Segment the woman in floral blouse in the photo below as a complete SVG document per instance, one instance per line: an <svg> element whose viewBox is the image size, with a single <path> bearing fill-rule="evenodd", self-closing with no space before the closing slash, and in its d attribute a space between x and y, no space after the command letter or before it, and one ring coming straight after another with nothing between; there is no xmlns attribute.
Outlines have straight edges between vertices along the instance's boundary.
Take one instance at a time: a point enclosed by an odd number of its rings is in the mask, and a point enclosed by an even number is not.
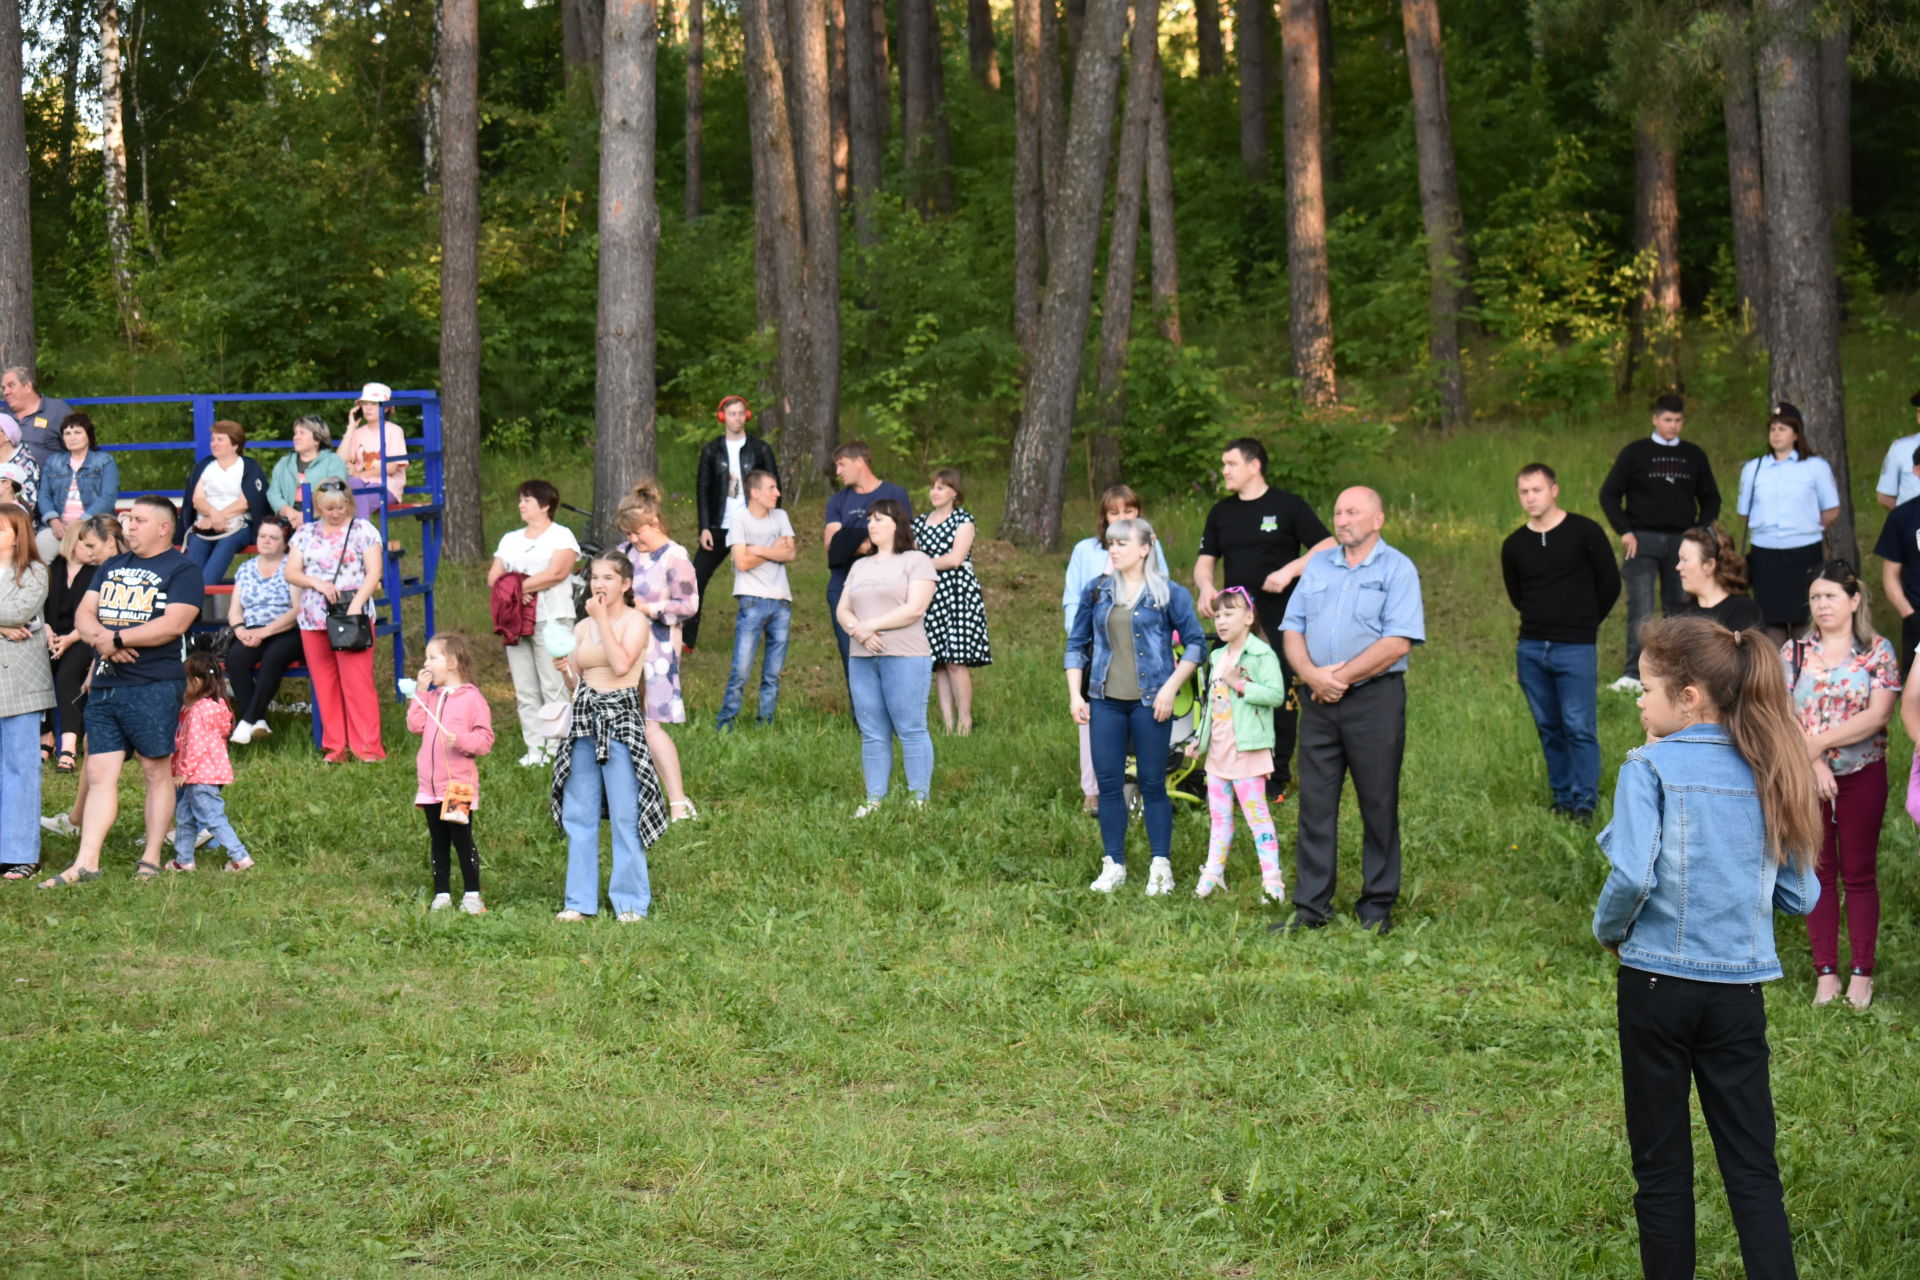
<svg viewBox="0 0 1920 1280"><path fill-rule="evenodd" d="M1846 994L1850 1004L1863 1010L1870 1004L1880 905L1876 877L1879 838L1887 798L1886 731L1901 687L1893 645L1872 630L1868 598L1850 565L1835 559L1819 567L1807 591L1812 623L1805 635L1783 645L1782 654L1823 806L1825 841L1816 866L1821 892L1806 924L1817 977L1815 1005L1831 1003L1841 992L1837 955L1841 890L1845 895L1851 965Z"/></svg>
<svg viewBox="0 0 1920 1280"><path fill-rule="evenodd" d="M624 499L616 517L616 526L629 539L619 546L633 567L633 601L649 622L649 640L643 655L643 698L646 740L661 785L667 797L671 822L697 818L695 807L685 794L677 749L665 726L686 721L680 678L681 625L700 610L694 563L684 547L669 538L663 510L663 496L656 481L643 477Z"/></svg>

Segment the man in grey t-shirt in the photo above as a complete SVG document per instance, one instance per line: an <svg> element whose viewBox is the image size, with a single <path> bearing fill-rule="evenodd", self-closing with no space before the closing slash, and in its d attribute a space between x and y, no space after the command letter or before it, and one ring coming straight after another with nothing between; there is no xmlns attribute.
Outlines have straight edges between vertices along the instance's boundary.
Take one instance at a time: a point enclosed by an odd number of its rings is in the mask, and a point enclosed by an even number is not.
<svg viewBox="0 0 1920 1280"><path fill-rule="evenodd" d="M715 728L728 731L739 713L755 650L765 638L757 723L770 724L775 714L780 678L790 637L791 593L786 566L797 557L797 545L788 513L777 506L780 496L777 477L769 471L755 470L746 477L747 506L727 525L727 544L734 564L737 613L731 670Z"/></svg>
<svg viewBox="0 0 1920 1280"><path fill-rule="evenodd" d="M60 436L61 423L73 411L65 402L41 396L31 372L22 366L12 366L0 373L0 393L21 428L21 444L32 455L43 470L51 457L64 452Z"/></svg>

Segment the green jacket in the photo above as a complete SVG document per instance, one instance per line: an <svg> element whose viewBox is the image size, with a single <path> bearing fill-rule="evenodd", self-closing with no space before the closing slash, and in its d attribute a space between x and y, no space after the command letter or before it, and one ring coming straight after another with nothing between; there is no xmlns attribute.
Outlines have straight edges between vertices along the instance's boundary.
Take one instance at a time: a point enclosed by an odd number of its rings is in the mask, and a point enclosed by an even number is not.
<svg viewBox="0 0 1920 1280"><path fill-rule="evenodd" d="M276 516L284 506L301 507L302 497L297 479L300 465L296 455L289 451L275 464L268 484L267 501ZM308 466L306 472L307 484L310 488L327 479L349 480L346 465L332 448L322 448Z"/></svg>
<svg viewBox="0 0 1920 1280"><path fill-rule="evenodd" d="M1284 703L1288 693L1279 657L1271 646L1256 636L1248 635L1238 662L1248 676L1244 692L1229 692L1232 723L1236 749L1243 752L1274 748L1273 709ZM1199 711L1197 750L1202 757L1207 752L1211 723L1211 689L1216 673L1230 665L1227 647L1217 641L1209 656L1205 689Z"/></svg>

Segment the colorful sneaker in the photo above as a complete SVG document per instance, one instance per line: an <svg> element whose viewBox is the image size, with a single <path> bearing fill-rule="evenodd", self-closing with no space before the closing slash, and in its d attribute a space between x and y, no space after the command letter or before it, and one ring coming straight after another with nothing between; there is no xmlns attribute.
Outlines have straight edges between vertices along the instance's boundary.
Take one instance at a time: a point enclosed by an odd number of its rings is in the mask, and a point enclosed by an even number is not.
<svg viewBox="0 0 1920 1280"><path fill-rule="evenodd" d="M1124 883L1127 877L1126 864L1108 859L1104 859L1101 873L1089 886L1091 891L1098 893L1110 893Z"/></svg>
<svg viewBox="0 0 1920 1280"><path fill-rule="evenodd" d="M1287 901L1287 890L1283 879L1277 870L1272 876L1263 875L1262 892L1267 898L1276 903L1283 903Z"/></svg>
<svg viewBox="0 0 1920 1280"><path fill-rule="evenodd" d="M451 893L436 893L429 904L429 911L439 911L447 909L452 905Z"/></svg>
<svg viewBox="0 0 1920 1280"><path fill-rule="evenodd" d="M1196 884L1194 894L1195 898L1205 898L1216 890L1227 891L1223 867L1217 869L1210 865L1203 869Z"/></svg>
<svg viewBox="0 0 1920 1280"><path fill-rule="evenodd" d="M487 910L478 892L468 892L463 894L459 907L460 912L471 915L485 914Z"/></svg>
<svg viewBox="0 0 1920 1280"><path fill-rule="evenodd" d="M1169 859L1164 858L1153 858L1150 864L1149 877L1144 896L1163 896L1171 894L1175 886L1174 879Z"/></svg>

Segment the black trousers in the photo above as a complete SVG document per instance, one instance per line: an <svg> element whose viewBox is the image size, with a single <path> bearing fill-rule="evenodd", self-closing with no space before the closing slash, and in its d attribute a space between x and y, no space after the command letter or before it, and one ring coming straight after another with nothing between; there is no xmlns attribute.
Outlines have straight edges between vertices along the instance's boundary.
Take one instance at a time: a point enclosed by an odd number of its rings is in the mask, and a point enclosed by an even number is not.
<svg viewBox="0 0 1920 1280"><path fill-rule="evenodd" d="M465 892L480 892L480 874L471 821L467 823L448 822L442 819L440 802L418 804L427 824L431 841L430 852L434 893L450 893L450 853L457 850Z"/></svg>
<svg viewBox="0 0 1920 1280"><path fill-rule="evenodd" d="M1303 698L1299 736L1298 813L1293 900L1297 915L1310 922L1329 919L1337 877L1337 820L1344 781L1351 775L1363 825L1363 888L1356 905L1357 915L1368 923L1388 916L1398 897L1401 875L1398 801L1405 742L1405 683L1398 674L1378 677L1347 691L1338 702L1323 704Z"/></svg>
<svg viewBox="0 0 1920 1280"><path fill-rule="evenodd" d="M1289 789L1292 781L1292 761L1296 748L1300 712L1291 697L1273 709L1274 746L1272 752L1274 768L1268 780L1267 793L1271 801ZM1283 594L1279 608L1265 607L1261 610L1261 624L1280 662L1284 688L1293 689L1295 674L1283 653L1279 640L1287 596ZM1263 592L1261 597L1263 606L1268 598Z"/></svg>
<svg viewBox="0 0 1920 1280"><path fill-rule="evenodd" d="M233 689L237 722L253 723L265 719L268 707L276 695L286 668L302 658L302 643L297 629L268 636L259 646L247 646L235 641L229 646L225 660L228 679Z"/></svg>
<svg viewBox="0 0 1920 1280"><path fill-rule="evenodd" d="M1636 1182L1635 1207L1644 1275L1651 1280L1691 1280L1695 1272L1695 1228L1689 1092L1695 1086L1718 1161L1748 1280L1792 1280L1797 1276L1775 1151L1776 1123L1770 1089L1764 996L1759 983L1713 983L1670 977L1623 966L1617 980L1618 1029L1627 1127Z"/></svg>
<svg viewBox="0 0 1920 1280"><path fill-rule="evenodd" d="M1920 645L1920 607L1901 621L1901 633L1898 657L1900 673L1903 685L1913 664L1916 650L1916 645Z"/></svg>
<svg viewBox="0 0 1920 1280"><path fill-rule="evenodd" d="M88 672L99 656L91 647L77 641L61 655L53 670L60 734L83 734L83 716L87 700L84 685ZM47 716L47 727L51 732L54 716Z"/></svg>
<svg viewBox="0 0 1920 1280"><path fill-rule="evenodd" d="M722 529L711 530L715 545L711 550L700 547L696 538L692 553L692 560L695 572L700 610L682 624L682 643L689 648L695 647L709 595L708 586L719 567L731 559L730 549L726 545L726 531Z"/></svg>

